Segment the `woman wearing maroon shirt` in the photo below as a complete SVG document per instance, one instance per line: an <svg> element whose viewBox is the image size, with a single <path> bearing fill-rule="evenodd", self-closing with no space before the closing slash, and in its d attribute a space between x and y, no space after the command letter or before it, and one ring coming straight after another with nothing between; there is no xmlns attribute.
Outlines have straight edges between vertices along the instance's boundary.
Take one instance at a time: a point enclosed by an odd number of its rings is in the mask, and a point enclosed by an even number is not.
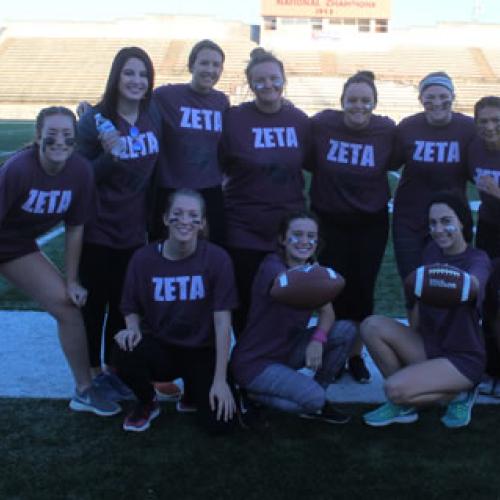
<svg viewBox="0 0 500 500"><path fill-rule="evenodd" d="M279 252L267 254L260 266L252 286L252 300L246 327L236 345L231 358L231 369L237 383L256 401L281 410L334 423L346 423L350 418L337 410L326 400L326 390L341 370L355 339L356 329L352 321L339 321L334 323L335 317L331 303L320 308L317 329L307 328L313 310L298 309L280 303L270 296L271 286L278 275L290 268L313 263L318 243L318 223L314 214L304 211L299 211L286 216L281 225L278 238ZM316 372L314 379L296 371L305 366Z"/></svg>
<svg viewBox="0 0 500 500"><path fill-rule="evenodd" d="M402 280L417 267L428 238L426 209L433 193L444 189L457 191L460 195L465 196L465 189L468 176L467 165L467 148L475 134L474 124L472 118L451 110L455 96L453 82L446 73L436 72L428 75L422 79L419 85L419 99L424 109L423 113L419 113L403 119L397 126L395 145L394 166L398 168L404 165L400 181L394 197L393 235L394 251L399 273ZM412 304L411 298L407 297L407 308L411 310Z"/></svg>
<svg viewBox="0 0 500 500"><path fill-rule="evenodd" d="M88 293L78 282L78 265L82 243L83 225L93 209L94 196L93 179L91 167L86 160L74 152L76 132L76 118L69 109L62 107L52 107L41 110L36 120L36 140L34 145L19 152L10 158L0 170L0 274L35 300L56 319L61 345L76 382L76 392L70 403L70 408L76 411L87 411L102 415L113 415L121 410L115 403L103 401L91 384L84 324L79 310L85 303ZM62 221L65 225L65 277L61 275L52 263L40 252L35 239Z"/></svg>
<svg viewBox="0 0 500 500"><path fill-rule="evenodd" d="M236 277L240 300L240 308L235 315L233 324L237 335L243 330L250 301L251 286L258 268L266 254L276 250L276 235L281 220L288 212L305 208L303 169L309 144L309 120L302 111L283 101L282 97L285 80L283 63L271 53L259 48L253 50L246 71L247 81L255 97L254 101L232 107L226 112L220 147L220 157L224 172L223 188L226 222L226 245L235 265Z"/></svg>
<svg viewBox="0 0 500 500"><path fill-rule="evenodd" d="M129 260L136 249L145 244L149 193L154 170L159 153L159 125L150 102L154 83L154 70L148 54L138 47L127 47L120 50L114 58L102 100L81 117L78 128L80 152L92 162L96 179L97 205L96 213L85 225L80 272L80 277L88 292L88 299L83 312L88 338L91 368L97 384L112 397L120 399L130 394L110 368L110 354L114 335L125 326L119 307L126 270ZM99 132L96 127L97 113L110 120L115 125L115 130ZM101 347L103 334L104 338L104 372L101 366Z"/></svg>
<svg viewBox="0 0 500 500"><path fill-rule="evenodd" d="M344 85L341 99L342 111L325 110L312 117L313 173L310 196L312 209L319 215L321 226L325 228L325 244L319 255L319 263L336 269L346 280L346 288L335 303L335 314L338 319L349 319L359 323L373 313L374 291L377 276L384 253L388 236L388 210L387 205L390 195L387 173L390 165L395 129L395 124L390 118L372 114L377 102L377 90L375 86L373 72L362 71L349 78ZM370 381L370 375L360 355L363 344L358 340L348 362L348 367L353 377L362 384Z"/></svg>
<svg viewBox="0 0 500 500"><path fill-rule="evenodd" d="M470 174L475 183L481 198L476 236L476 246L486 251L491 259L500 258L500 97L491 96L480 99L475 105L474 118L478 135L470 145L468 154Z"/></svg>
<svg viewBox="0 0 500 500"><path fill-rule="evenodd" d="M393 319L377 316L366 319L361 326L362 337L372 357L386 379L384 387L388 402L364 416L365 423L374 426L382 426L394 423L410 423L419 419L415 407L441 402L448 402L448 407L441 420L446 427L460 427L468 425L476 393L474 386L480 382L485 366L485 350L480 328L480 312L486 284L491 268L490 260L484 252L469 246L472 238L472 217L466 200L452 192L435 193L431 201L428 212L429 229L432 240L423 252L422 264L445 264L457 267L468 272L480 291L474 303L466 303L450 308L438 308L420 302L416 303L413 315L416 320L412 326L405 326Z"/></svg>
<svg viewBox="0 0 500 500"><path fill-rule="evenodd" d="M214 88L222 74L225 55L221 47L211 40L201 40L193 46L188 58L188 68L191 75L190 83L169 84L158 87L154 92L154 100L157 104L163 120L163 133L162 150L159 173L157 180L157 197L153 231L150 239L160 238L165 228L162 221L163 211L168 194L179 188L196 189L204 197L207 209L207 221L210 240L218 244L224 243L224 215L222 189L222 174L217 155L218 144L222 131L223 115L229 106L229 99L224 93Z"/></svg>
<svg viewBox="0 0 500 500"><path fill-rule="evenodd" d="M145 431L150 425L151 420L158 416L160 409L151 380L170 380L181 376L188 385L192 403L196 404L198 421L210 432L218 432L229 428L235 409L233 397L226 380L226 370L230 344L231 324L231 311L237 304L236 292L231 259L223 249L199 237L206 225L204 201L200 193L183 188L170 195L164 216L164 221L169 233L166 240L148 245L135 252L128 268L121 307L127 327L114 337L119 347L115 349L115 360L119 375L135 393L138 401L133 410L126 418L123 427L129 431Z"/></svg>

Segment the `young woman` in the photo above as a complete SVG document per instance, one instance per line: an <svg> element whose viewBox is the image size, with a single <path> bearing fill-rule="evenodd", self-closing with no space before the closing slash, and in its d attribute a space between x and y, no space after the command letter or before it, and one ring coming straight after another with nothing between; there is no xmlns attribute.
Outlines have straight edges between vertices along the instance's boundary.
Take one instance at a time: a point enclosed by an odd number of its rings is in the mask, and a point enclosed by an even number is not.
<svg viewBox="0 0 500 500"><path fill-rule="evenodd" d="M88 298L83 310L89 345L91 369L96 383L108 391L109 396L120 398L126 396L128 391L111 370L101 371L101 344L103 332L105 341L104 358L105 367L109 368L114 335L125 326L119 307L127 265L134 251L146 242L148 210L148 196L155 166L159 153L159 122L150 105L154 79L153 65L147 53L138 47L125 47L118 52L113 61L103 97L99 103L84 114L79 123L78 130L80 152L91 161L94 168L98 203L96 213L85 224L84 241L80 266L80 276L82 283L88 290ZM96 127L96 117L98 113L112 122L116 129L99 133Z"/></svg>
<svg viewBox="0 0 500 500"><path fill-rule="evenodd" d="M260 266L252 287L252 299L247 325L233 351L231 363L232 372L237 383L259 402L281 410L336 423L346 423L350 418L338 411L326 399L326 390L343 366L355 340L356 328L353 322L347 321L334 322L334 312L331 304L324 305L319 311L318 326L314 329L308 329L307 325L313 311L296 309L275 301L270 295L271 286L278 275L290 268L314 262L314 255L318 245L318 223L315 216L305 210L288 215L283 221L279 233L279 252L267 254ZM314 379L296 371L305 366L316 371Z"/></svg>
<svg viewBox="0 0 500 500"><path fill-rule="evenodd" d="M387 175L393 147L395 124L391 119L373 114L377 101L377 90L374 83L374 74L368 71L361 71L350 77L345 83L341 97L342 111L325 110L312 117L313 171L310 195L312 209L319 215L321 226L328 229L325 233L325 244L319 256L319 263L335 268L346 280L346 287L335 303L336 318L349 319L359 323L373 313L375 283L386 246L388 235L388 202L390 193ZM347 365L354 379L362 383L370 382L370 375L360 355L363 344L358 340Z"/></svg>
<svg viewBox="0 0 500 500"><path fill-rule="evenodd" d="M254 101L230 108L226 114L220 149L220 155L225 177L223 187L226 221L226 245L235 265L237 283L240 301L240 308L235 316L233 324L237 335L243 330L250 300L251 286L259 265L266 254L276 250L276 236L280 221L286 213L304 208L305 202L303 191L304 185L302 170L309 145L309 121L305 114L282 99L285 77L283 63L274 56L261 48L253 49L246 71L247 82L255 97Z"/></svg>
<svg viewBox="0 0 500 500"><path fill-rule="evenodd" d="M76 118L69 109L62 107L51 107L41 110L36 119L36 139L34 144L11 157L0 170L0 274L35 300L56 319L61 345L76 382L76 390L69 407L77 411L87 411L102 415L113 415L121 410L116 403L104 401L91 384L84 324L79 310L85 303L88 293L78 282L78 265L82 243L83 225L93 210L94 194L93 178L91 167L86 160L74 152L76 133ZM60 222L65 224L65 276L61 275L56 268L41 252L34 240Z"/></svg>
<svg viewBox="0 0 500 500"><path fill-rule="evenodd" d="M468 272L479 287L479 293L474 303L467 303L447 309L434 307L420 302L416 303L414 316L416 320L410 328L392 319L378 316L367 318L361 325L361 333L371 355L385 379L385 391L389 401L375 410L364 415L365 423L374 426L414 422L418 417L416 407L441 402L449 403L441 420L446 427L460 427L468 425L476 393L474 387L481 379L485 366L485 350L479 322L481 305L491 265L485 252L468 246L472 239L472 217L466 200L453 192L437 193L432 197L428 212L428 224L432 240L423 252L422 264L448 264Z"/></svg>
<svg viewBox="0 0 500 500"><path fill-rule="evenodd" d="M453 82L445 72L431 73L421 80L419 87L419 99L423 106L424 112L406 118L397 126L394 161L395 168L404 165L401 179L396 191L394 201L393 234L394 250L399 273L402 280L415 269L420 261L422 252L428 240L426 208L433 193L443 189L456 190L464 197L467 178L467 147L475 133L473 120L469 117L452 111L452 105L455 97ZM411 310L411 300L407 297L407 307Z"/></svg>
<svg viewBox="0 0 500 500"><path fill-rule="evenodd" d="M189 55L188 67L192 77L190 83L165 85L155 89L154 98L160 110L164 123L163 137L165 146L162 151L161 167L157 181L158 186L155 222L152 238L160 238L164 229L162 218L165 201L169 193L176 189L187 188L198 190L205 199L210 240L216 243L222 243L224 235L223 202L221 185L222 175L217 156L218 143L222 132L222 117L229 105L229 100L225 94L214 89L222 73L225 55L220 46L210 40L202 40L194 45Z"/></svg>
<svg viewBox="0 0 500 500"><path fill-rule="evenodd" d="M500 258L500 97L491 96L480 99L475 105L474 116L477 132L477 136L469 146L468 159L470 174L479 192L481 200L476 236L476 246L486 251L491 259Z"/></svg>
<svg viewBox="0 0 500 500"><path fill-rule="evenodd" d="M119 375L133 391L138 400L132 412L126 417L123 427L129 431L143 431L148 428L152 419L158 416L160 409L151 380L170 380L181 376L189 386L192 402L196 405L199 422L211 432L223 431L231 425L235 407L233 397L226 380L226 369L230 345L231 311L237 303L232 264L225 250L198 237L206 225L204 200L200 193L182 188L171 195L163 218L169 234L166 240L148 245L135 253L128 268L122 303L122 310L127 326L114 337L119 347L115 351L115 361Z"/></svg>

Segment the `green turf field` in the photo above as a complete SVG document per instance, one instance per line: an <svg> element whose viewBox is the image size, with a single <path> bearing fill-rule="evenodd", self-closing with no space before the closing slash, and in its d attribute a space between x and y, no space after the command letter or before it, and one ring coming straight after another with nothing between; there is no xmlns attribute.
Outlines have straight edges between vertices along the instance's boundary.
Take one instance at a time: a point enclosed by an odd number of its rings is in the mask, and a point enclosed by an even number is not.
<svg viewBox="0 0 500 500"><path fill-rule="evenodd" d="M32 141L34 137L34 121L12 120L0 120L0 164L14 151Z"/></svg>
<svg viewBox="0 0 500 500"><path fill-rule="evenodd" d="M370 428L361 423L361 415L369 408L365 405L343 406L355 419L346 425L334 425L306 420L283 414L270 414L270 428L262 431L245 432L239 429L229 437L209 437L196 427L192 416L176 414L172 404L162 404L162 413L145 433L125 433L121 428L123 416L104 418L68 412L67 401L0 399L0 426L2 433L0 444L0 499L47 500L69 499L90 500L106 499L141 500L167 499L176 500L202 499L207 500L326 500L359 499L380 500L418 499L491 500L500 498L500 477L498 473L498 407L476 405L471 426L461 430L447 430L438 422L442 409L434 408L421 412L421 419L413 425L394 425L387 428Z"/></svg>

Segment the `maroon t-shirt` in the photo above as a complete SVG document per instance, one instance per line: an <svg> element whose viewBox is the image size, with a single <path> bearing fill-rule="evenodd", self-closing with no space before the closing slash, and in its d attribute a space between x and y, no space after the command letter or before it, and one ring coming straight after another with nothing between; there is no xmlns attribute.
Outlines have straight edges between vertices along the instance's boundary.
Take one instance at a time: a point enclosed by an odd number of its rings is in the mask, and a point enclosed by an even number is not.
<svg viewBox="0 0 500 500"><path fill-rule="evenodd" d="M422 261L424 265L438 263L451 265L461 269L476 277L479 282L480 288L477 300L472 304L463 304L449 309L437 308L419 302L419 332L423 338L427 357L432 358L445 356L455 360L458 369L472 381L478 381L484 369L485 363L485 352L484 343L480 327L481 307L484 297L485 289L491 270L491 263L486 253L481 250L468 246L466 250L460 254L454 255L445 255L436 243L431 241L423 252Z"/></svg>
<svg viewBox="0 0 500 500"><path fill-rule="evenodd" d="M292 106L284 106L276 113L269 114L259 111L254 102L248 102L229 109L225 116L223 134L220 147L220 156L224 171L223 187L226 221L226 244L231 247L270 251L276 250L276 239L279 224L285 214L305 207L303 169L310 141L310 124L306 114Z"/></svg>
<svg viewBox="0 0 500 500"><path fill-rule="evenodd" d="M493 177L497 185L500 186L500 150L488 150L482 138L476 137L469 146L468 151L468 162L470 177L476 183L481 176L486 175ZM481 202L479 213L479 218L491 224L500 225L500 199L483 192L479 191Z"/></svg>
<svg viewBox="0 0 500 500"><path fill-rule="evenodd" d="M418 231L427 232L428 222L427 210L433 192L444 190L456 190L465 196L465 187L468 176L467 167L467 147L475 134L475 126L472 118L459 113L453 113L451 122L444 126L430 126L422 112L402 120L397 127L393 162L395 167L404 166L401 179L395 194L394 205L394 223L404 225Z"/></svg>
<svg viewBox="0 0 500 500"><path fill-rule="evenodd" d="M260 266L257 274L253 283L250 309L247 324L233 351L231 361L231 368L237 382L243 386L248 384L268 366L275 363L287 364L292 349L294 345L294 336L306 328L313 311L296 309L278 302L271 298L269 292L275 278L282 272L287 270L286 263L275 253L266 256Z"/></svg>
<svg viewBox="0 0 500 500"><path fill-rule="evenodd" d="M313 174L310 193L312 206L322 212L338 215L343 214L376 213L386 208L390 195L387 172L390 166L395 130L395 123L389 117L373 115L368 126L361 130L353 130L345 125L343 111L325 110L312 117Z"/></svg>
<svg viewBox="0 0 500 500"><path fill-rule="evenodd" d="M93 211L95 202L92 168L88 161L77 153L73 153L62 170L54 175L48 174L41 166L37 147L30 147L18 152L8 160L0 170L0 238L3 252L7 252L7 240L33 240L62 221L67 225L76 226L84 224Z"/></svg>
<svg viewBox="0 0 500 500"><path fill-rule="evenodd" d="M221 185L222 177L217 154L218 145L223 125L223 114L229 106L229 101L225 93L212 89L208 94L202 94L193 90L189 84L173 84L162 86L156 89L153 95L163 118L163 139L162 143L160 187L177 189L181 188L202 189Z"/></svg>
<svg viewBox="0 0 500 500"><path fill-rule="evenodd" d="M146 242L147 202L148 191L159 153L158 130L147 112L141 110L135 125L139 134L131 136L129 123L119 116L115 125L120 133L124 151L116 162L111 155L104 153L95 124L95 110L91 110L80 119L78 129L79 149L82 154L92 161L96 173L97 193L97 209L95 215L85 224L84 241L114 248L130 248L142 245Z"/></svg>
<svg viewBox="0 0 500 500"><path fill-rule="evenodd" d="M224 250L217 246L204 240L199 240L195 253L184 259L173 261L162 257L162 243L154 243L137 250L130 261L124 286L121 309L124 316L134 313L142 318L142 333L152 335L167 343L188 347L198 347L213 346L215 342L214 321L213 312L231 310L237 306L237 298L232 261Z"/></svg>

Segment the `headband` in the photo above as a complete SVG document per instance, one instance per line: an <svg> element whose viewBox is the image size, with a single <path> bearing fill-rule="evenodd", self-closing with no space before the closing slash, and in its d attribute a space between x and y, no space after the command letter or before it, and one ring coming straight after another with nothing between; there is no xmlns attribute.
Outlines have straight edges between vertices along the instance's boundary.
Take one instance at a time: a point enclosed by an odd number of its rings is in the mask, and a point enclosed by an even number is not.
<svg viewBox="0 0 500 500"><path fill-rule="evenodd" d="M454 88L452 80L448 76L438 75L429 75L422 80L419 85L419 95L428 87L434 85L442 86L449 90L454 95Z"/></svg>

